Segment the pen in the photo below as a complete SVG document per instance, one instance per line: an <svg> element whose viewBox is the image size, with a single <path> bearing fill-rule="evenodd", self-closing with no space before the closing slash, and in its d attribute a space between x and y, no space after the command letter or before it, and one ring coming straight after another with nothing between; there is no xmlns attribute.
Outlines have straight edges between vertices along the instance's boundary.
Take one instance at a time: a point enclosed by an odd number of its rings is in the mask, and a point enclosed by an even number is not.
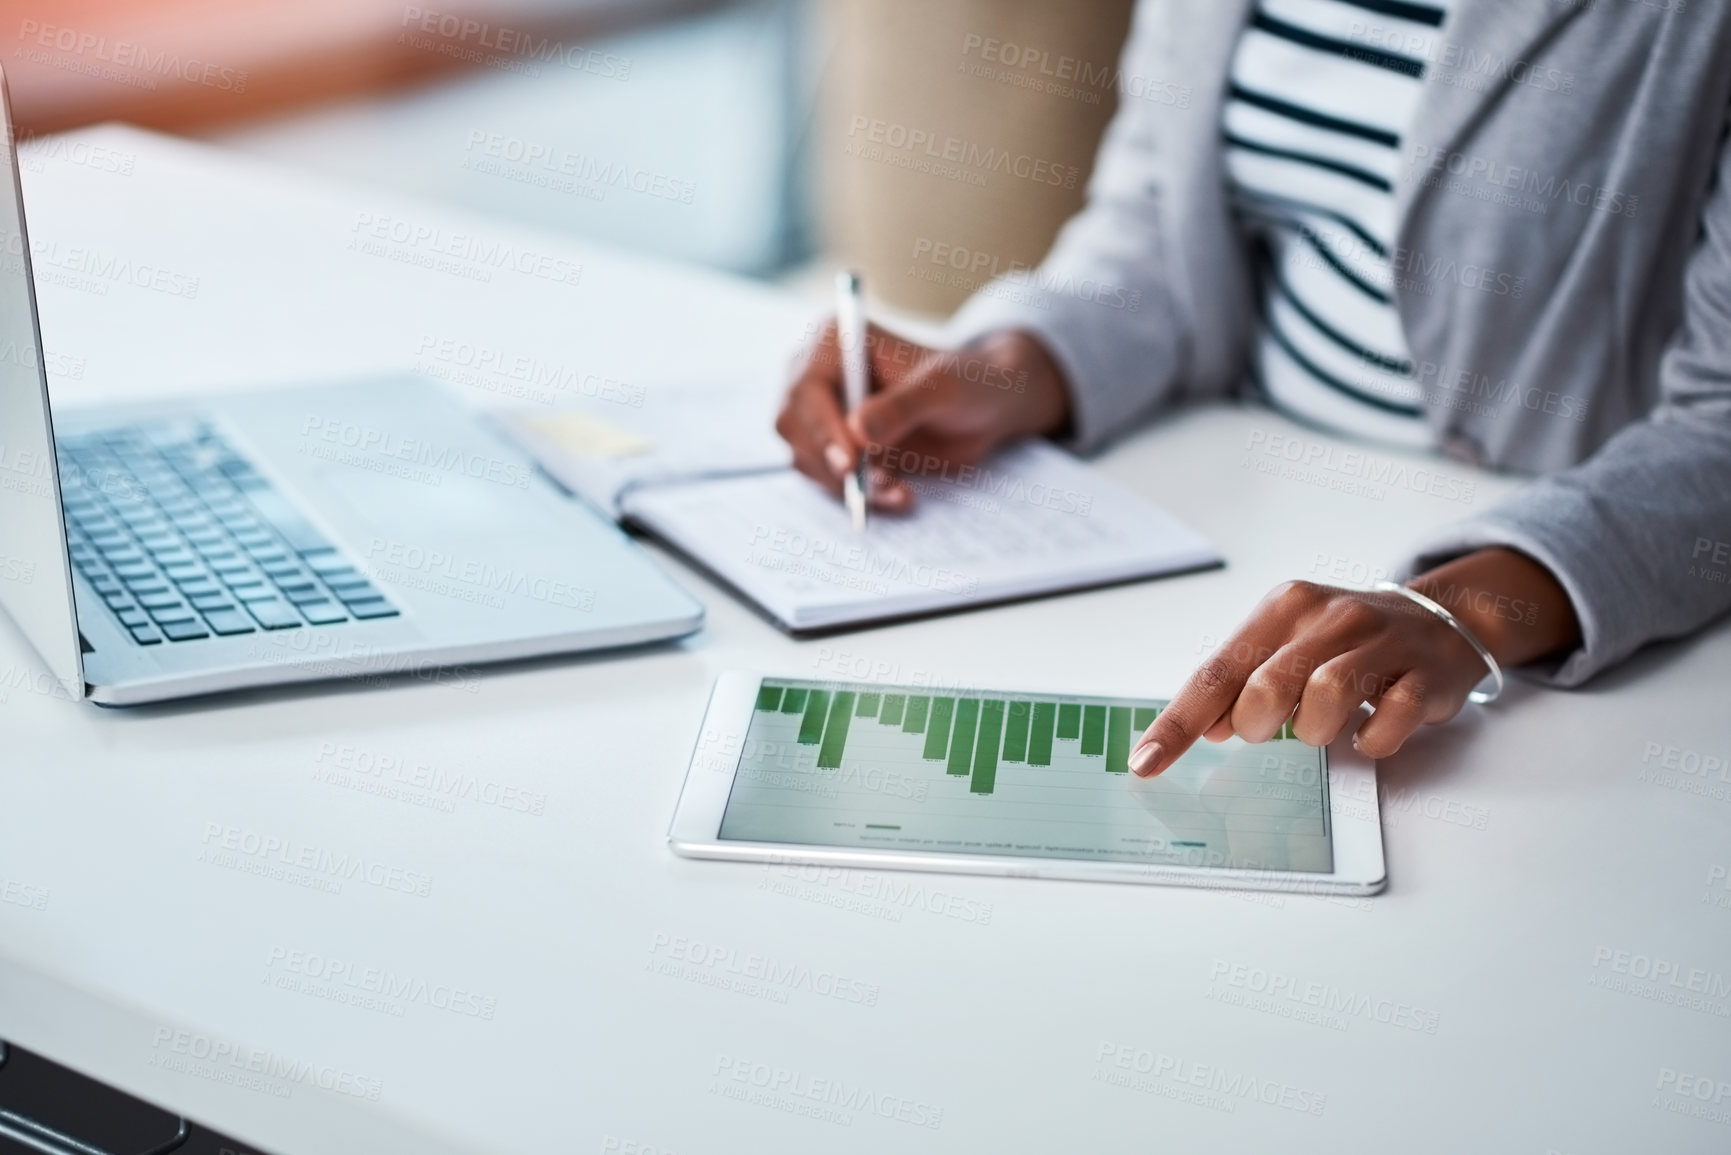
<svg viewBox="0 0 1731 1155"><path fill-rule="evenodd" d="M838 342L842 358L845 409L849 414L865 402L869 386L866 321L861 277L855 270L845 270L838 273L836 279L838 329ZM867 516L868 470L866 455L861 453L853 471L843 479L844 499L856 532L865 530Z"/></svg>

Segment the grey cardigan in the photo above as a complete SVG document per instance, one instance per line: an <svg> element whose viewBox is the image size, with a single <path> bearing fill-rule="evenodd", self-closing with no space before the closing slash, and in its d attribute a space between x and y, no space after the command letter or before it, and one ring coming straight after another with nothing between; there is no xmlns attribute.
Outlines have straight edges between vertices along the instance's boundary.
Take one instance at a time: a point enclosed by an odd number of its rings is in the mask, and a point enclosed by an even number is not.
<svg viewBox="0 0 1731 1155"><path fill-rule="evenodd" d="M1488 545L1510 545L1546 564L1569 593L1583 627L1582 647L1535 674L1558 685L1576 685L1652 640L1689 634L1731 607L1731 201L1731 3L1672 0L1457 0L1447 25L1429 46L1423 92L1397 186L1396 302L1425 393L1426 414L1445 453L1496 468L1542 475L1500 506L1419 545L1408 571ZM1120 109L1104 138L1084 209L1066 225L1041 267L984 287L951 322L956 341L1011 327L1040 335L1069 377L1077 445L1089 450L1174 399L1229 395L1243 386L1254 310L1250 258L1225 201L1220 122L1228 63L1252 0L1141 0L1121 63ZM1378 48L1377 15L1366 9L1362 36Z"/></svg>

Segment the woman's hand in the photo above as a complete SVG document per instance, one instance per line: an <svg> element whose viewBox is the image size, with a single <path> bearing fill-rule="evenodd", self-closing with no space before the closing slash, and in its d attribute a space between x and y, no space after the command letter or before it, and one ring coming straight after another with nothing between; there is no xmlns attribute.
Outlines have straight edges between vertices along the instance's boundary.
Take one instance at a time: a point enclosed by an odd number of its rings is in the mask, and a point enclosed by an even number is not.
<svg viewBox="0 0 1731 1155"><path fill-rule="evenodd" d="M844 413L841 362L836 325L831 320L802 359L775 426L793 449L795 467L837 495L862 451L873 461L871 499L875 507L893 512L911 509L915 494L903 476L940 470L925 463L976 464L1005 441L1055 432L1068 421L1068 394L1059 369L1039 341L1019 330L993 334L962 350L944 351L921 346L871 325L867 342L872 392L855 413Z"/></svg>
<svg viewBox="0 0 1731 1155"><path fill-rule="evenodd" d="M1365 701L1376 708L1354 736L1356 747L1373 758L1390 757L1419 726L1453 719L1487 671L1484 661L1456 630L1426 609L1395 593L1361 592L1295 580L1276 588L1227 642L1192 674L1168 707L1162 710L1130 756L1131 769L1144 778L1164 771L1200 737L1219 742L1235 734L1250 742L1267 742L1290 718L1295 736L1308 744L1322 747L1339 735ZM1579 625L1567 594L1544 566L1512 550L1496 548L1465 555L1412 581L1411 587L1443 605L1506 666L1521 665L1579 643Z"/></svg>

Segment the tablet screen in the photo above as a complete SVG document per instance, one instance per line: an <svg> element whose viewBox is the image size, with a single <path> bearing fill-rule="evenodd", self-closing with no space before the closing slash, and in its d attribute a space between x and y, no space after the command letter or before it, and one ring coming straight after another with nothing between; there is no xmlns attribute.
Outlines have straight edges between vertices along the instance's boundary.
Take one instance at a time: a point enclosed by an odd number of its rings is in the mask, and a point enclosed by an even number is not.
<svg viewBox="0 0 1731 1155"><path fill-rule="evenodd" d="M720 839L906 851L1328 873L1333 865L1324 751L1294 739L1289 725L1264 744L1200 742L1161 776L1147 781L1128 772L1129 751L1166 702L1151 700L995 693L776 679L761 683L720 829Z"/></svg>

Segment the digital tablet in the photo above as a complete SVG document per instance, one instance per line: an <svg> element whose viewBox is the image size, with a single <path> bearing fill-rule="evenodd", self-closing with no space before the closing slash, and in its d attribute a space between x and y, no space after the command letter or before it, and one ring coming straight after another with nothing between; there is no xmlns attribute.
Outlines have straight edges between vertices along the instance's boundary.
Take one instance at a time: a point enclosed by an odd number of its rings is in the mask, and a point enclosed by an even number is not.
<svg viewBox="0 0 1731 1155"><path fill-rule="evenodd" d="M1308 746L1291 735L1290 724L1268 743L1200 741L1161 776L1144 780L1129 772L1128 752L1166 703L1160 700L836 682L726 673L716 682L668 836L674 851L687 857L1360 895L1381 891L1386 881L1373 763L1344 738L1326 749Z"/></svg>

